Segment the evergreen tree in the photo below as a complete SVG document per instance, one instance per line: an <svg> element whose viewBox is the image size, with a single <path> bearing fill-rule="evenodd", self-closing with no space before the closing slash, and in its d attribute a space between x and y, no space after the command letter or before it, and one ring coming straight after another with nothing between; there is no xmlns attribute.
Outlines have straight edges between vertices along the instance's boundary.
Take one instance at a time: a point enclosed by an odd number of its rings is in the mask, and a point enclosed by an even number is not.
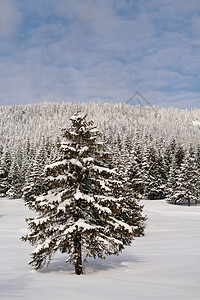
<svg viewBox="0 0 200 300"><path fill-rule="evenodd" d="M144 185L144 196L145 196L149 199L161 199L165 197L164 175L163 174L164 170L163 169L163 162L161 157L153 146L150 146L144 153L143 161L142 166L142 173Z"/></svg>
<svg viewBox="0 0 200 300"><path fill-rule="evenodd" d="M194 157L188 152L185 152L185 156L178 172L176 173L174 172L174 185L173 188L171 183L171 192L168 197L168 201L175 204L181 204L179 203L186 204L189 206L193 203L195 203L199 202L198 195L198 191L199 175L196 162ZM176 176L175 178L175 174L178 174Z"/></svg>
<svg viewBox="0 0 200 300"><path fill-rule="evenodd" d="M32 160L30 164L26 174L26 178L23 190L23 197L25 201L32 201L38 196L42 193L44 193L48 188L46 184L43 176L44 162L44 157L40 154L44 152L40 150L36 156L37 157L33 160Z"/></svg>
<svg viewBox="0 0 200 300"><path fill-rule="evenodd" d="M180 167L184 159L185 155L185 150L182 145L179 145L176 150L175 153L175 158L176 162L178 165Z"/></svg>
<svg viewBox="0 0 200 300"><path fill-rule="evenodd" d="M147 196L148 194L148 190L150 189L148 189L150 182L149 170L150 168L149 164L148 151L147 149L144 149L143 154L141 165L141 175L142 179L141 181L143 182L142 191L142 195L145 197L149 197Z"/></svg>
<svg viewBox="0 0 200 300"><path fill-rule="evenodd" d="M98 130L93 126L93 122L88 122L85 117L78 113L71 118L71 126L67 129L63 129L63 139L58 146L62 159L45 167L46 174L48 183L51 188L46 195L38 196L35 201L29 202L29 207L39 213L38 217L26 219L31 232L21 239L29 242L33 245L37 245L36 249L32 253L32 261L30 262L37 270L50 262L53 254L58 250L69 255L67 261L74 263L76 275L82 274L82 256L84 252L85 257L104 258L108 255L117 254L127 245L130 245L135 236L139 236L143 234L145 217L142 214L142 207L132 198L132 194L126 190L126 182L116 170L112 169L110 156L104 149L104 145L98 141L100 134Z"/></svg>
<svg viewBox="0 0 200 300"><path fill-rule="evenodd" d="M176 192L179 190L178 185L178 181L180 170L176 162L175 157L174 157L173 161L172 161L168 176L168 178L166 186L166 197L168 201L176 204L176 202L179 198L179 194Z"/></svg>
<svg viewBox="0 0 200 300"><path fill-rule="evenodd" d="M0 164L0 193L1 197L2 197L6 196L6 192L9 190L10 186L8 179L8 175L10 170L11 162L11 156L9 151L5 148L4 149L1 157Z"/></svg>
<svg viewBox="0 0 200 300"><path fill-rule="evenodd" d="M176 142L173 138L169 145L168 145L162 150L164 151L163 156L164 169L166 181L166 183L168 186L168 181L170 174L171 167L172 167L174 163L176 164L176 162L174 160L175 153L176 147ZM166 185L166 194L167 192L167 188L169 188Z"/></svg>
<svg viewBox="0 0 200 300"><path fill-rule="evenodd" d="M198 171L200 171L200 144L197 145L196 154L196 160Z"/></svg>
<svg viewBox="0 0 200 300"><path fill-rule="evenodd" d="M9 190L6 193L6 195L10 197L15 199L16 198L20 198L22 195L22 189L23 183L22 174L21 174L19 166L15 158L14 157L14 161L12 162L10 170L8 175L8 179L10 186Z"/></svg>
<svg viewBox="0 0 200 300"><path fill-rule="evenodd" d="M137 141L136 141L131 152L131 157L129 157L130 162L127 167L127 173L129 185L129 189L131 189L136 198L140 198L144 191L145 186L144 181L142 170L142 152L140 143Z"/></svg>

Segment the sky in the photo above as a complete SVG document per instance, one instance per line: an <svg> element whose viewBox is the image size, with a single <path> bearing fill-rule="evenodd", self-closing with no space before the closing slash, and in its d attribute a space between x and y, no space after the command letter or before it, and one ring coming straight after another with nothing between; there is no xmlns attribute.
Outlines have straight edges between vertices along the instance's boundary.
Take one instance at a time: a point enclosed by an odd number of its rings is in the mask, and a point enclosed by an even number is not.
<svg viewBox="0 0 200 300"><path fill-rule="evenodd" d="M200 0L55 0L0 0L0 105L12 105L38 103L48 101L60 102L64 101L81 102L93 101L98 102L118 102L135 104L139 101L145 106L144 99L153 105L161 107L175 107L183 109L200 108ZM129 102L129 100L137 91L145 98L142 98L138 95Z"/></svg>

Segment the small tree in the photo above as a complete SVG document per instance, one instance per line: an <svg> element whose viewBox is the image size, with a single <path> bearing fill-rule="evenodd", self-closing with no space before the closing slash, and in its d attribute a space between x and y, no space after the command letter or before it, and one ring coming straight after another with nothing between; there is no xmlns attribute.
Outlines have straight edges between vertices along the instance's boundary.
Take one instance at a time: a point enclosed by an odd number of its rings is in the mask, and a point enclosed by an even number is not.
<svg viewBox="0 0 200 300"><path fill-rule="evenodd" d="M189 152L185 152L185 156L182 163L180 167L180 169L178 169L177 164L174 164L174 165L171 169L169 178L168 183L168 194L167 199L170 203L179 204L186 204L190 207L191 203L195 203L199 202L198 195L198 189L199 175L197 165L195 161L195 159Z"/></svg>
<svg viewBox="0 0 200 300"><path fill-rule="evenodd" d="M155 148L151 146L151 147L147 148L147 149L144 153L142 168L142 173L144 185L144 196L151 200L154 199L161 199L165 197L164 187L163 170L163 163L161 155L157 152Z"/></svg>
<svg viewBox="0 0 200 300"><path fill-rule="evenodd" d="M71 119L71 126L67 129L63 129L63 141L58 144L59 150L62 154L62 159L50 165L45 168L48 184L51 188L47 195L42 195L36 198L36 200L28 203L30 208L39 213L38 217L26 219L30 232L21 239L29 242L33 245L37 245L36 249L32 253L32 259L31 264L38 269L49 263L54 253L59 250L63 253L68 253L68 257L67 262L73 262L75 269L75 273L79 275L83 273L82 264L82 254L86 257L103 258L108 255L117 254L127 245L130 245L135 236L139 236L143 234L145 217L142 214L142 207L132 197L132 195L127 192L125 183L117 172L111 168L109 154L104 151L102 143L97 141L101 133L93 126L93 122L87 122L86 117L77 113Z"/></svg>
<svg viewBox="0 0 200 300"><path fill-rule="evenodd" d="M166 186L166 197L168 202L171 203L176 204L182 196L182 192L180 192L179 187L179 182L180 170L176 162L175 157L172 161L168 176L168 178Z"/></svg>
<svg viewBox="0 0 200 300"><path fill-rule="evenodd" d="M25 201L36 200L34 199L42 193L43 193L47 190L47 186L45 184L44 177L43 179L44 160L43 149L41 149L36 155L34 159L30 162L29 166L28 166L25 178L25 182L23 190L23 197Z"/></svg>
<svg viewBox="0 0 200 300"><path fill-rule="evenodd" d="M6 149L4 149L1 157L0 164L0 196L2 197L6 196L6 192L9 190L10 186L8 178L8 175L10 171L11 163L11 157L10 152Z"/></svg>
<svg viewBox="0 0 200 300"><path fill-rule="evenodd" d="M133 149L131 152L130 162L129 164L127 163L126 165L127 169L127 173L129 185L129 188L133 190L132 191L136 198L140 198L144 191L144 186L145 186L143 178L142 165L142 154L141 145L137 142L133 145Z"/></svg>
<svg viewBox="0 0 200 300"><path fill-rule="evenodd" d="M20 198L22 195L22 189L23 183L22 174L21 174L19 166L16 160L16 158L15 157L13 162L12 162L10 170L8 176L8 181L10 185L10 187L6 194L7 196L15 199L16 198Z"/></svg>

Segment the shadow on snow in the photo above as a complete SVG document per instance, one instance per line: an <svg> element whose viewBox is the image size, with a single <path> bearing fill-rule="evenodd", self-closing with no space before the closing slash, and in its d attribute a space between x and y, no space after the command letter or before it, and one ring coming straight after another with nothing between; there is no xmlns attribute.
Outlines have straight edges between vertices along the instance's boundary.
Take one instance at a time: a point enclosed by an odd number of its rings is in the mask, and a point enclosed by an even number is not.
<svg viewBox="0 0 200 300"><path fill-rule="evenodd" d="M143 261L138 257L134 256L130 254L124 255L122 254L118 256L108 256L104 259L101 259L87 258L87 262L83 262L83 270L84 274L89 274L103 272L111 270L121 270L132 269L134 264L142 263ZM74 273L74 268L73 264L67 263L65 263L66 256L61 256L63 257L56 257L50 262L49 266L37 271L37 272L42 273L54 273L58 272L63 273L70 273L68 274Z"/></svg>

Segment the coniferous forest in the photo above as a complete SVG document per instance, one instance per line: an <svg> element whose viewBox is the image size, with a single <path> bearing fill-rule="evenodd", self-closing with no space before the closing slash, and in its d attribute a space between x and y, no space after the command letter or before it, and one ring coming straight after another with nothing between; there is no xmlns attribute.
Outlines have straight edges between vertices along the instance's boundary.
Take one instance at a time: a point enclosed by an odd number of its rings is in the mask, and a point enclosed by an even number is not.
<svg viewBox="0 0 200 300"><path fill-rule="evenodd" d="M102 142L112 154L112 167L126 175L128 184L127 188L138 198L153 199L166 199L170 203L177 204L181 203L189 205L199 202L200 144L200 109L182 110L171 108L167 109L163 108L134 106L123 104L82 103L78 104L66 103L42 103L22 106L0 106L0 196L15 198L23 197L26 201L33 200L34 196L46 192L49 188L45 180L44 167L62 159L58 147L60 143L61 129L69 126L71 116L77 111L87 115L88 119L93 121L95 125L103 134L101 138Z"/></svg>

